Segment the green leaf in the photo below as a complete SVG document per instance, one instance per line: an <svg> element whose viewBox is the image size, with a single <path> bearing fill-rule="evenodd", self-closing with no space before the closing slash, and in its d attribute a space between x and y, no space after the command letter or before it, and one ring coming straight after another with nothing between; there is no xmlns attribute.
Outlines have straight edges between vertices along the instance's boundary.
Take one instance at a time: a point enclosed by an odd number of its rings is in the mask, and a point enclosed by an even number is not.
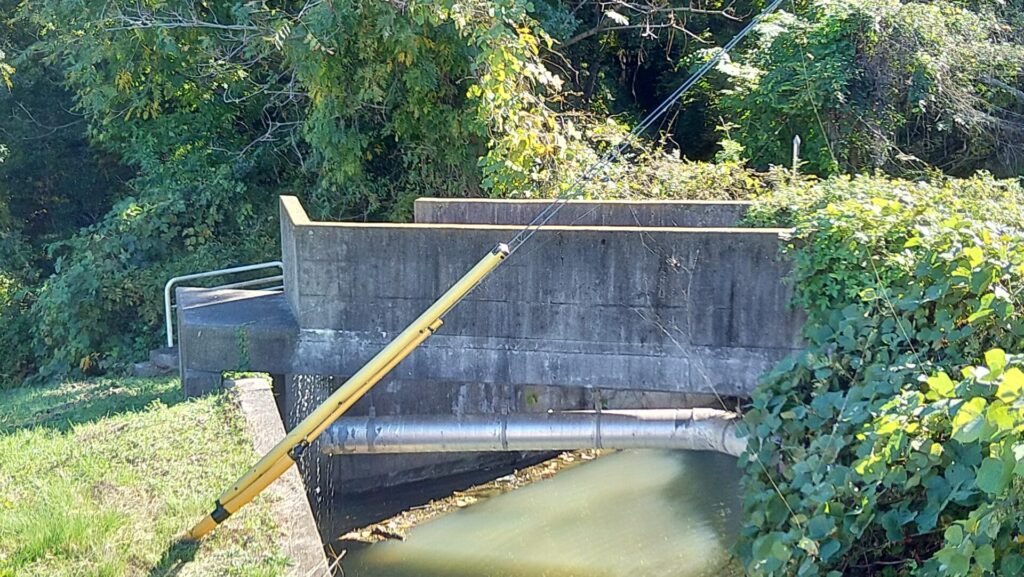
<svg viewBox="0 0 1024 577"><path fill-rule="evenodd" d="M982 569L986 571L990 571L994 568L995 556L995 551L991 544L985 544L975 550L974 556L976 564Z"/></svg>
<svg viewBox="0 0 1024 577"><path fill-rule="evenodd" d="M1012 468L1007 466L1002 460L990 457L983 460L982 464L979 468L976 482L979 489L991 495L1001 493L1007 486L1011 478Z"/></svg>
<svg viewBox="0 0 1024 577"><path fill-rule="evenodd" d="M832 531L834 527L833 521L824 515L818 515L811 518L807 525L808 531L808 536L813 539L820 539L829 535Z"/></svg>
<svg viewBox="0 0 1024 577"><path fill-rule="evenodd" d="M984 413L987 403L986 399L978 397L962 403L953 420L953 438L962 443L970 443L978 440L983 428L985 422Z"/></svg>
<svg viewBox="0 0 1024 577"><path fill-rule="evenodd" d="M963 528L959 525L954 524L947 527L944 533L944 538L947 544L956 547L962 543L964 538L964 533Z"/></svg>
<svg viewBox="0 0 1024 577"><path fill-rule="evenodd" d="M965 554L958 552L954 552L951 556L948 563L949 574L954 575L965 575L969 569L969 559Z"/></svg>
<svg viewBox="0 0 1024 577"><path fill-rule="evenodd" d="M760 559L774 558L782 562L788 561L791 554L790 550L783 541L781 533L774 532L761 536L754 542L753 549L754 554Z"/></svg>
<svg viewBox="0 0 1024 577"><path fill-rule="evenodd" d="M841 545L836 539L828 539L820 548L820 553L822 561L828 562L834 555L840 551Z"/></svg>
<svg viewBox="0 0 1024 577"><path fill-rule="evenodd" d="M993 313L993 309L987 308L986 309L982 309L968 316L967 322L972 324L976 321L984 318L989 316Z"/></svg>

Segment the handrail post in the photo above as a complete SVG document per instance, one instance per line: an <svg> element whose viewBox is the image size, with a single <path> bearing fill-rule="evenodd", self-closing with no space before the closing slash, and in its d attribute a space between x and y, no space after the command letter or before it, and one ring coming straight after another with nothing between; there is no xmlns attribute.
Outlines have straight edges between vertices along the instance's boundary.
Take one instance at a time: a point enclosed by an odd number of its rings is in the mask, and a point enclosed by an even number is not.
<svg viewBox="0 0 1024 577"><path fill-rule="evenodd" d="M173 348L174 344L173 339L173 322L171 316L171 297L170 292L175 280L172 277L165 285L164 291L165 319L165 324L167 344L167 348Z"/></svg>

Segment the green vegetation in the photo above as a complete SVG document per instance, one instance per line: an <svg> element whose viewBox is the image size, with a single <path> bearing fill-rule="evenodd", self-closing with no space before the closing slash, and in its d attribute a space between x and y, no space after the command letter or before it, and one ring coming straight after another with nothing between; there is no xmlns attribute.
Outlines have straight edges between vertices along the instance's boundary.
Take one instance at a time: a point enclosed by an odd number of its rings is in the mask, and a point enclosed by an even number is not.
<svg viewBox="0 0 1024 577"><path fill-rule="evenodd" d="M807 311L807 352L781 364L757 390L744 420L751 436L745 468L745 525L739 552L751 575L1017 575L1024 567L1020 546L1024 533L1024 464L1024 356L1024 190L1017 181L999 181L987 176L915 182L866 176L790 184L765 196L750 218L758 222L796 226L788 251L795 264L796 305Z"/></svg>
<svg viewBox="0 0 1024 577"><path fill-rule="evenodd" d="M931 175L943 173L965 177L982 168L1003 176L1019 175L1024 167L1020 153L1024 99L1020 81L1024 59L1024 19L1021 2L905 2L898 0L808 2L806 9L776 19L761 37L761 43L744 59L725 69L733 81L720 100L723 118L736 125L729 135L744 146L755 167L791 162L791 139L798 134L803 140L805 169L816 174L882 169L900 175Z"/></svg>
<svg viewBox="0 0 1024 577"><path fill-rule="evenodd" d="M122 368L159 342L161 283L177 274L269 259L276 255L276 195L298 193L314 218L406 219L416 196L549 196L565 189L589 162L610 146L764 5L759 1L689 3L680 1L486 0L255 3L246 1L0 0L0 144L0 352L0 386L21 383L29 376L92 375ZM803 171L821 175L879 169L900 176L968 175L982 167L1003 178L1019 174L1024 107L1021 3L1012 1L795 0L747 41L666 120L588 186L585 195L745 198L772 187L745 167L768 173L771 164L790 164L790 142L796 134L804 138Z"/></svg>
<svg viewBox="0 0 1024 577"><path fill-rule="evenodd" d="M208 511L210 497L232 481L255 457L241 428L240 417L224 396L182 402L177 379L129 380L97 380L0 392L0 567L0 576L95 577L186 575L221 575L264 577L283 574L286 563L274 541L277 532L264 497L225 523L201 548L175 541L183 529Z"/></svg>
<svg viewBox="0 0 1024 577"><path fill-rule="evenodd" d="M277 194L299 194L314 218L407 219L416 196L552 196L567 189L580 173L761 8L761 1L409 0L197 3L190 0L0 0L0 305L0 388L53 377L114 372L158 343L162 283L172 275L274 258ZM746 417L751 436L741 557L752 575L980 575L1020 573L1024 530L1020 493L1024 443L1020 396L1024 284L1024 161L1024 4L1019 0L793 0L697 87L679 110L584 187L585 197L757 198L752 223L796 227L788 251L795 264L796 305L807 311L807 353L779 366L758 390ZM0 574L157 574L193 552L168 546L177 530L250 458L243 442L214 435L234 419L221 398L177 404L170 382L94 382L4 393L0 436ZM201 561L214 573L275 571L281 560L242 552L267 548L268 522L258 507L219 533ZM799 176L789 171L793 136L803 139ZM177 468L180 459L204 465Z"/></svg>

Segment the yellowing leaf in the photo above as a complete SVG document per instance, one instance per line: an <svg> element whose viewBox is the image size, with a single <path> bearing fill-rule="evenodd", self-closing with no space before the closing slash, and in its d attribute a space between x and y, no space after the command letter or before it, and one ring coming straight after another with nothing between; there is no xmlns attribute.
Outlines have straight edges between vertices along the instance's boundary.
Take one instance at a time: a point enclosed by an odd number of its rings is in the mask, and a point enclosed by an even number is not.
<svg viewBox="0 0 1024 577"><path fill-rule="evenodd" d="M962 443L970 443L975 441L979 438L985 423L984 412L988 402L983 398L978 397L965 402L960 407L952 422L953 428L953 437Z"/></svg>
<svg viewBox="0 0 1024 577"><path fill-rule="evenodd" d="M1005 367L1006 363L1006 353L1001 349L993 349L986 352L985 355L986 364L992 374L997 375L1001 373Z"/></svg>
<svg viewBox="0 0 1024 577"><path fill-rule="evenodd" d="M931 391L935 393L941 398L948 398L952 396L955 385L950 378L945 372L941 372L928 378L927 383Z"/></svg>
<svg viewBox="0 0 1024 577"><path fill-rule="evenodd" d="M1005 403L1012 404L1019 399L1024 391L1024 372L1015 367L1006 371L997 389L996 396Z"/></svg>
<svg viewBox="0 0 1024 577"><path fill-rule="evenodd" d="M984 255L982 249L976 246L964 248L963 253L968 259L972 268L977 266L984 262Z"/></svg>

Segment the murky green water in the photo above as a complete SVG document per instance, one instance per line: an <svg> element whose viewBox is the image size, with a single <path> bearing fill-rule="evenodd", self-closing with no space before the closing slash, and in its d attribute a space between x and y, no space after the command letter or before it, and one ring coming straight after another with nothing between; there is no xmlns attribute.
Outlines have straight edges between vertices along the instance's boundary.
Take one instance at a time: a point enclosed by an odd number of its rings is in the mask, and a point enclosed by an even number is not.
<svg viewBox="0 0 1024 577"><path fill-rule="evenodd" d="M439 576L512 577L663 577L727 577L740 574L730 563L729 550L738 532L739 499L738 472L733 457L710 453L654 451L637 451L612 454L510 493L477 504L415 528L405 542L386 542L348 553L343 564L347 577L426 577Z"/></svg>

